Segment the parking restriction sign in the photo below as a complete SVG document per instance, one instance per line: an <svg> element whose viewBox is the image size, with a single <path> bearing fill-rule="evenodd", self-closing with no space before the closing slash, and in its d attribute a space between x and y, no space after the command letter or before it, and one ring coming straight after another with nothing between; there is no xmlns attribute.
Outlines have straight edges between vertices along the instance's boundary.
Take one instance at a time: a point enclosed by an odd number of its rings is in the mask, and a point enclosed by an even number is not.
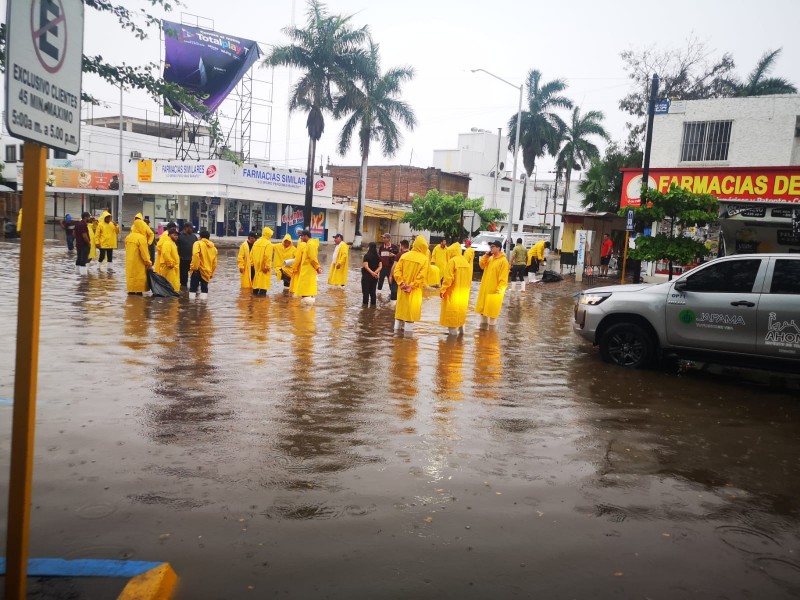
<svg viewBox="0 0 800 600"><path fill-rule="evenodd" d="M6 23L6 68L5 85L6 93L5 112L8 131L12 136L75 154L80 148L80 124L84 14L84 6L82 0L8 0Z"/></svg>

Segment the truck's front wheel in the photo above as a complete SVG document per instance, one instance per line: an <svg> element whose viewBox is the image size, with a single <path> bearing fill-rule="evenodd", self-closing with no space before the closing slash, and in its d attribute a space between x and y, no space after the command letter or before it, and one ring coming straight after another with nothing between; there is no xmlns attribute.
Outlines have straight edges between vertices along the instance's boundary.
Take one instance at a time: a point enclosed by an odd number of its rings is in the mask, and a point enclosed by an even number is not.
<svg viewBox="0 0 800 600"><path fill-rule="evenodd" d="M628 368L643 368L649 366L653 360L655 348L655 344L648 332L638 325L631 323L618 323L608 328L599 343L600 352L604 361Z"/></svg>

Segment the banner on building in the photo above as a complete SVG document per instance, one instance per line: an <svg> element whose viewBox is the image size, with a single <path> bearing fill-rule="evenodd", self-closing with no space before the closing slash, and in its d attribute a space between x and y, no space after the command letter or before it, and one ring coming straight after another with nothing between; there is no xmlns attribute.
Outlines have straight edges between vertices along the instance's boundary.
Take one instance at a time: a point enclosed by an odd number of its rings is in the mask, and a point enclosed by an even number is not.
<svg viewBox="0 0 800 600"><path fill-rule="evenodd" d="M258 44L253 41L195 27L167 21L162 21L165 41L165 54L164 81L179 85L190 92L211 112L215 111L261 54ZM186 111L198 118L202 115L182 103L166 100L170 108L177 112Z"/></svg>
<svg viewBox="0 0 800 600"><path fill-rule="evenodd" d="M278 230L279 237L283 237L288 232L293 239L298 239L300 231L305 228L303 213L303 207L294 205L285 205L282 210ZM309 228L312 237L324 241L325 237L326 219L326 209L312 209L311 223Z"/></svg>
<svg viewBox="0 0 800 600"><path fill-rule="evenodd" d="M800 204L800 167L751 167L745 168L654 169L650 169L648 185L666 194L672 184L696 193L710 194L722 201L731 201L751 203L775 203ZM642 169L623 169L623 184L621 202L621 207L637 207L641 206Z"/></svg>
<svg viewBox="0 0 800 600"><path fill-rule="evenodd" d="M119 173L80 169L53 167L47 167L46 187L61 191L81 193L90 192L114 192L119 190L120 182ZM23 164L17 164L17 188L22 190L23 182Z"/></svg>
<svg viewBox="0 0 800 600"><path fill-rule="evenodd" d="M174 161L166 160L162 161L146 160L140 160L138 164L138 181L152 183L221 183L220 170L224 164L214 160L196 161Z"/></svg>

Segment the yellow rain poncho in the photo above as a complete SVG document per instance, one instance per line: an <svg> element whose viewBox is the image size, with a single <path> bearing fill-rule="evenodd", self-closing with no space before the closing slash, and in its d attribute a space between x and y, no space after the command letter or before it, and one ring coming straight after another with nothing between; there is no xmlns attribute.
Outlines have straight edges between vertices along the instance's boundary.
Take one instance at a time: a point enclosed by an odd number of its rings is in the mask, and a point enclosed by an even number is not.
<svg viewBox="0 0 800 600"><path fill-rule="evenodd" d="M297 249L292 242L291 235L286 233L281 243L274 244L273 262L276 278L281 279L284 274L291 278L292 274L292 266L284 266L284 261L296 258ZM290 243L285 246L284 243L288 241Z"/></svg>
<svg viewBox="0 0 800 600"><path fill-rule="evenodd" d="M349 264L349 246L342 241L336 247L335 261L331 265L328 280L328 284L342 286L347 283L347 279Z"/></svg>
<svg viewBox="0 0 800 600"><path fill-rule="evenodd" d="M240 281L241 289L251 289L252 285L251 270L252 266L251 247L248 241L246 241L241 244L237 257L237 264L240 274Z"/></svg>
<svg viewBox="0 0 800 600"><path fill-rule="evenodd" d="M295 294L301 297L316 296L317 292L317 275L321 269L321 265L318 261L318 255L319 239L312 238L304 245L302 250L298 255L295 265L299 264Z"/></svg>
<svg viewBox="0 0 800 600"><path fill-rule="evenodd" d="M146 225L143 221L137 220L132 224L131 232L125 239L126 265L126 285L128 293L139 293L147 291L148 287L147 276L147 267L152 266L147 243L146 230Z"/></svg>
<svg viewBox="0 0 800 600"><path fill-rule="evenodd" d="M421 236L417 236L410 251L404 253L397 262L394 271L394 278L398 286L398 295L395 314L395 319L414 323L420 319L423 295L422 290L425 285L429 261L427 241ZM410 286L410 291L403 290L404 286Z"/></svg>
<svg viewBox="0 0 800 600"><path fill-rule="evenodd" d="M208 239L201 237L198 241L193 244L192 259L190 266L190 273L199 272L204 281L210 282L217 267L217 258L218 252L213 243Z"/></svg>
<svg viewBox="0 0 800 600"><path fill-rule="evenodd" d="M19 211L16 224L16 230L18 234L21 233L22 229L22 221L23 209L21 208L20 207Z"/></svg>
<svg viewBox="0 0 800 600"><path fill-rule="evenodd" d="M432 287L436 287L440 286L441 282L441 272L436 265L429 261L426 277L425 285Z"/></svg>
<svg viewBox="0 0 800 600"><path fill-rule="evenodd" d="M527 259L526 266L530 266L534 257L541 263L544 262L545 241L539 241L534 244L527 252Z"/></svg>
<svg viewBox="0 0 800 600"><path fill-rule="evenodd" d="M168 231L164 231L159 238L158 242L156 245L156 256L155 260L154 269L157 273L160 273L159 269L160 265L162 249L165 239L169 239Z"/></svg>
<svg viewBox="0 0 800 600"><path fill-rule="evenodd" d="M145 226L147 230L146 237L148 246L154 242L155 238L155 234L150 227L144 220L142 213L137 213L134 218L134 222L135 221L140 219ZM164 232L161 236L162 240L166 232Z"/></svg>
<svg viewBox="0 0 800 600"><path fill-rule="evenodd" d="M108 223L104 220L112 215L108 211L104 211L100 220L97 226L96 234L96 244L99 249L115 249L119 246L117 237L120 231L119 226L109 219ZM141 233L145 239L145 244L147 240L146 231L142 228ZM141 225L146 226L144 222L140 221ZM133 226L131 230L133 231Z"/></svg>
<svg viewBox="0 0 800 600"><path fill-rule="evenodd" d="M431 251L431 262L439 269L440 279L444 276L445 269L448 261L448 249L441 246L441 244L437 244Z"/></svg>
<svg viewBox="0 0 800 600"><path fill-rule="evenodd" d="M291 269L290 293L296 296L298 292L296 292L300 269L300 258L304 251L306 243L301 240L299 240L295 251L294 262L290 268Z"/></svg>
<svg viewBox="0 0 800 600"><path fill-rule="evenodd" d="M442 299L440 314L440 325L450 328L462 327L466 321L471 285L470 267L461 255L461 244L455 243L447 247L448 262L446 266L440 294Z"/></svg>
<svg viewBox="0 0 800 600"><path fill-rule="evenodd" d="M474 262L475 250L470 247L463 251L463 257L468 264L469 270L470 280L472 280L474 273Z"/></svg>
<svg viewBox="0 0 800 600"><path fill-rule="evenodd" d="M510 267L507 258L502 253L495 257L485 255L480 258L479 264L483 271L478 298L475 311L483 316L495 319L499 316L505 291L508 285L508 279Z"/></svg>
<svg viewBox="0 0 800 600"><path fill-rule="evenodd" d="M250 256L252 264L255 269L255 275L252 284L253 289L262 290L269 290L271 286L273 266L273 246L271 242L273 231L270 227L264 227L262 231L262 236L254 244L251 250Z"/></svg>
<svg viewBox="0 0 800 600"><path fill-rule="evenodd" d="M97 257L96 234L96 226L90 222L87 226L89 234L90 245L90 249L88 257L89 260L95 260Z"/></svg>
<svg viewBox="0 0 800 600"><path fill-rule="evenodd" d="M179 271L180 260L176 243L168 236L162 236L158 243L159 249L156 272L166 278L172 285L176 292L180 292L180 269Z"/></svg>

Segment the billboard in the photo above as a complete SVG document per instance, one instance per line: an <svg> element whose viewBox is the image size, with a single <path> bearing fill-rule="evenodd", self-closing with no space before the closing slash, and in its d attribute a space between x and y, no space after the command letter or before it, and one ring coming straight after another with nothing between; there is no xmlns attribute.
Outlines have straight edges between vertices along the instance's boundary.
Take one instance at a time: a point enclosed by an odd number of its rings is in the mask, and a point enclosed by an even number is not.
<svg viewBox="0 0 800 600"><path fill-rule="evenodd" d="M165 41L165 53L164 80L181 86L197 97L210 112L214 112L261 54L258 44L253 41L195 27L167 21L162 21ZM177 112L186 111L196 117L202 116L181 103L166 101L169 106Z"/></svg>
<svg viewBox="0 0 800 600"><path fill-rule="evenodd" d="M299 232L305 228L303 213L303 206L289 205L284 205L280 218L280 222L278 226L278 237L283 237L287 232L296 240L299 236ZM326 209L313 208L311 222L309 229L312 237L324 241L325 237L326 221Z"/></svg>
<svg viewBox="0 0 800 600"><path fill-rule="evenodd" d="M663 193L667 192L672 184L696 193L710 194L722 201L731 201L753 203L773 203L800 204L800 167L732 167L721 168L651 169L649 175L649 186L657 189ZM639 207L642 181L642 169L623 169L623 187L620 207Z"/></svg>
<svg viewBox="0 0 800 600"><path fill-rule="evenodd" d="M46 187L51 188L55 191L61 191L78 193L87 192L116 192L119 188L120 182L118 173L83 169L52 167L48 167L46 177ZM17 188L22 190L23 182L23 165L17 164Z"/></svg>
<svg viewBox="0 0 800 600"><path fill-rule="evenodd" d="M146 159L138 161L137 176L138 181L144 183L228 183L220 181L220 167L225 164L219 161L211 160L187 161L173 161L169 160L155 161Z"/></svg>

